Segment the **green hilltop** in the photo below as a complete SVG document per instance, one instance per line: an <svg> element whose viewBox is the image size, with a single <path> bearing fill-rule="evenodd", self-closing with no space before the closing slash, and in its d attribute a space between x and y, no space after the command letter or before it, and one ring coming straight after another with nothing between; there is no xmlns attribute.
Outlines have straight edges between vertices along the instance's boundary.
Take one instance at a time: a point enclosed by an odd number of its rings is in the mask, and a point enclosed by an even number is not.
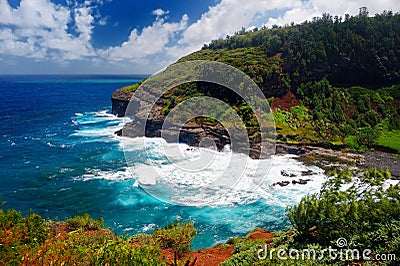
<svg viewBox="0 0 400 266"><path fill-rule="evenodd" d="M200 50L182 58L178 62L193 60L210 60L226 63L243 71L254 80L271 103L277 128L277 141L291 143L327 143L337 145L344 145L352 149L379 148L395 152L400 152L400 14L394 14L390 11L385 11L370 18L366 9L361 9L359 16L334 17L328 14L322 16L298 25L293 24L282 27L274 26L270 28L254 29L248 32L243 29L232 36L227 36L223 39L214 40ZM193 93L193 86L203 93L215 96L216 92L204 92L201 82L192 86L188 93L181 90L178 94L167 96L167 106L171 99L175 103ZM233 105L238 105L238 100L227 99ZM213 88L218 91L224 88Z"/></svg>

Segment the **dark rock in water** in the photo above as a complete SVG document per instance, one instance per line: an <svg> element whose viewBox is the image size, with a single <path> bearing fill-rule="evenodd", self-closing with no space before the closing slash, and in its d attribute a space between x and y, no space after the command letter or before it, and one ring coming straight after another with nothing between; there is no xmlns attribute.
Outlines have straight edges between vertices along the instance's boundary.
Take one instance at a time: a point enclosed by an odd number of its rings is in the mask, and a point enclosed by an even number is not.
<svg viewBox="0 0 400 266"><path fill-rule="evenodd" d="M312 179L300 179L298 180L292 180L291 182L289 181L283 181L277 182L272 184L272 186L274 186L278 185L282 187L285 186L289 185L290 183L294 185L298 184L303 185L307 184L310 181L312 181Z"/></svg>
<svg viewBox="0 0 400 266"><path fill-rule="evenodd" d="M288 181L283 181L275 183L281 186L286 186L290 184L290 182Z"/></svg>
<svg viewBox="0 0 400 266"><path fill-rule="evenodd" d="M289 172L285 170L281 170L281 175L287 177L296 177L297 175L295 173Z"/></svg>
<svg viewBox="0 0 400 266"><path fill-rule="evenodd" d="M271 185L274 186L278 185L282 187L285 186L289 185L291 183L288 181L282 181L274 183Z"/></svg>
<svg viewBox="0 0 400 266"><path fill-rule="evenodd" d="M310 170L306 171L302 171L301 173L301 176L308 176L312 175L313 172Z"/></svg>
<svg viewBox="0 0 400 266"><path fill-rule="evenodd" d="M132 98L133 94L134 93L124 91L120 89L115 91L112 95L111 99L112 103L112 114L113 114L119 117L123 117L124 116L130 100Z"/></svg>
<svg viewBox="0 0 400 266"><path fill-rule="evenodd" d="M118 136L122 136L122 129L118 130L113 133L116 134Z"/></svg>
<svg viewBox="0 0 400 266"><path fill-rule="evenodd" d="M303 145L291 145L279 143L277 143L276 146L276 153L279 154L290 154L301 155L306 153L306 152L302 146Z"/></svg>
<svg viewBox="0 0 400 266"><path fill-rule="evenodd" d="M313 180L310 179L299 179L299 181L294 180L293 179L292 184L297 184L304 185L308 183L308 182Z"/></svg>

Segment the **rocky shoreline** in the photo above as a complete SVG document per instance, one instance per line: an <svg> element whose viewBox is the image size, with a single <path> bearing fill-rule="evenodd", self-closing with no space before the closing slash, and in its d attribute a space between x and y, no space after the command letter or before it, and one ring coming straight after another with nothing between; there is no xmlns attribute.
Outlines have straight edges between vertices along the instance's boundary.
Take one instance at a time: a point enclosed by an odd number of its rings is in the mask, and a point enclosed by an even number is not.
<svg viewBox="0 0 400 266"><path fill-rule="evenodd" d="M198 124L191 122L181 126L172 126L167 129L162 128L165 116L160 115L162 107L162 103L157 104L149 115L140 113L140 107L135 114L135 121L127 123L124 128L116 132L117 135L129 137L139 137L143 136L143 130L145 127L145 137L162 137L169 142L184 142L191 146L199 146L203 144L201 140L208 139L209 143L214 143L216 149L222 150L226 144L230 144L230 138L228 132L219 124ZM390 170L394 178L400 178L400 157L383 151L371 151L361 152L347 151L343 145L339 146L324 143L310 144L294 144L277 142L275 145L275 154L290 154L299 155L302 160L311 162L321 160L337 161L347 165L353 165L358 167L367 168L375 167ZM121 90L117 90L112 95L112 113L119 117L124 116L130 100L131 100L133 93ZM249 156L254 159L259 159L268 158L271 154L272 143L267 144L262 151L259 139L253 138L249 139L250 145ZM142 101L147 102L147 99L136 99L136 106L141 106ZM242 147L238 147L234 152L241 152ZM299 180L297 184L304 184L306 181Z"/></svg>

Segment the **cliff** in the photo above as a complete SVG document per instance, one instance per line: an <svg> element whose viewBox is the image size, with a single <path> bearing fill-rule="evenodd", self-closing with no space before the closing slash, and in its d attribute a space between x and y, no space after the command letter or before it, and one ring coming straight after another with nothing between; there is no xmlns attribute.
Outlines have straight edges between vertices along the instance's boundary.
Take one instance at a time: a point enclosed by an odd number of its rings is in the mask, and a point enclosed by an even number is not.
<svg viewBox="0 0 400 266"><path fill-rule="evenodd" d="M112 104L112 114L113 114L119 117L123 117L125 114L129 102L133 95L133 92L126 92L128 91L121 89L117 89L119 90L114 91L111 98Z"/></svg>
<svg viewBox="0 0 400 266"><path fill-rule="evenodd" d="M218 121L205 121L192 119L183 124L171 124L165 126L166 115L164 111L165 106L168 105L166 97L162 97L155 101L153 92L145 89L135 94L135 97L131 99L132 94L120 89L113 93L112 100L112 113L118 116L123 116L127 113L130 116L134 116L134 121L126 123L122 130L115 132L117 135L131 138L144 136L149 137L162 137L168 142L172 143L176 142L185 143L191 146L198 146L212 148L221 151L227 145L233 144L227 130ZM235 141L236 145L231 149L235 152L242 152L249 153L250 157L256 159L269 157L273 153L274 147L274 143L267 143L265 151L261 151L260 137L254 136L254 132L249 132L250 150L247 150L247 142L242 144L240 141ZM149 113L145 112L144 107L154 102L156 102Z"/></svg>

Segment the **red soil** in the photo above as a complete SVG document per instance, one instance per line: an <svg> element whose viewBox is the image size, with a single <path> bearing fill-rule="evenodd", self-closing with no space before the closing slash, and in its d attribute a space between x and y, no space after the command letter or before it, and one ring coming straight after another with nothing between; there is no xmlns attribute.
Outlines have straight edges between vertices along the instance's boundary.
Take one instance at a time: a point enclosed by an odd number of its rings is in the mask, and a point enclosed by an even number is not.
<svg viewBox="0 0 400 266"><path fill-rule="evenodd" d="M232 252L234 248L234 244L227 247L222 247L217 245L216 247L197 250L192 251L185 256L180 262L189 263L184 265L193 266L218 266L222 262L228 259L232 256ZM274 236L269 230L257 228L246 236L247 239L254 240L258 240L260 239L265 240L266 243L270 243ZM166 258L167 263L173 264L174 258L173 251L169 249L161 251Z"/></svg>
<svg viewBox="0 0 400 266"><path fill-rule="evenodd" d="M300 105L296 97L293 93L289 91L287 94L282 97L275 97L272 103L272 105L271 107L273 111L277 108L281 108L280 109L289 111L291 107Z"/></svg>
<svg viewBox="0 0 400 266"><path fill-rule="evenodd" d="M190 252L188 257L191 258L191 263L188 265L195 266L193 265L200 266L218 266L219 264L232 256L232 252L234 248L234 246L232 245L226 248L218 248L220 247L208 248Z"/></svg>
<svg viewBox="0 0 400 266"><path fill-rule="evenodd" d="M251 239L249 240L254 240L263 239L267 240L267 243L271 242L274 236L273 235L270 231L266 230L267 229L256 228L256 229L247 235L246 238Z"/></svg>

